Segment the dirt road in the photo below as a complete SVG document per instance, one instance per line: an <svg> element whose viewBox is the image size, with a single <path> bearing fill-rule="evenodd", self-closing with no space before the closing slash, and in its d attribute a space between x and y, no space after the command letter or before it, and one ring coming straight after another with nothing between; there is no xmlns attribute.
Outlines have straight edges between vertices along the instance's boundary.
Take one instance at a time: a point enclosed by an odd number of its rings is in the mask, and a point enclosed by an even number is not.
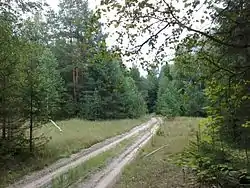
<svg viewBox="0 0 250 188"><path fill-rule="evenodd" d="M137 152L146 144L148 143L148 142L156 132L158 129L160 125L160 121L154 125L149 131L145 132L145 134L141 134L133 144L125 149L123 153L119 156L115 158L107 165L105 169L101 170L100 172L93 175L88 181L71 186L71 188L112 188L113 186L119 178L125 166L136 157Z"/></svg>
<svg viewBox="0 0 250 188"><path fill-rule="evenodd" d="M25 177L20 181L12 185L8 188L36 188L49 186L52 181L52 179L57 177L61 175L92 158L108 150L114 148L118 144L127 139L131 137L151 129L152 126L159 124L159 119L153 118L151 120L141 125L134 128L128 132L106 140L106 141L97 144L89 148L78 153L73 155L69 158L61 160L47 168L41 171L37 172ZM140 137L145 139L145 141L149 139L153 133L149 132L142 137ZM137 146L138 149L138 143ZM141 142L144 143L146 142Z"/></svg>

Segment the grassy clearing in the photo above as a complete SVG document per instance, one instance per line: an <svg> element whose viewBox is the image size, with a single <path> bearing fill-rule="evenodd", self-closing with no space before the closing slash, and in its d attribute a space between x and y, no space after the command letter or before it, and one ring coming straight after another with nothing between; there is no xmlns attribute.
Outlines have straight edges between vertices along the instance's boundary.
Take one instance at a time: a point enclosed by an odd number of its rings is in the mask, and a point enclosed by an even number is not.
<svg viewBox="0 0 250 188"><path fill-rule="evenodd" d="M55 127L50 123L42 127L36 134L44 133L47 137L51 138L49 142L46 146L43 151L31 158L24 156L21 158L11 160L11 156L8 164L0 167L0 187L5 187L19 179L23 176L33 171L39 170L49 165L59 159L67 157L74 153L78 152L82 149L87 148L94 144L102 141L108 138L122 133L129 130L133 127L142 123L149 119L148 117L142 117L144 118L134 120L130 119L121 120L105 121L90 121L75 119L64 121L57 122L63 131L62 133Z"/></svg>
<svg viewBox="0 0 250 188"><path fill-rule="evenodd" d="M69 156L70 154L78 152L82 149L87 148L110 137L120 134L129 130L135 126L140 124L146 121L146 118L139 119L131 120L128 119L124 120L102 121L86 121L75 119L68 121L64 121L58 122L58 124L64 132L60 133L53 125L49 124L43 127L41 131L51 138L51 139L46 148L45 158L53 159L60 158Z"/></svg>
<svg viewBox="0 0 250 188"><path fill-rule="evenodd" d="M66 188L70 186L74 187L74 184L78 182L79 184L88 178L94 173L105 167L112 158L117 156L123 152L125 148L132 144L133 142L136 138L136 135L128 140L124 140L114 148L99 155L89 160L85 163L75 168L70 170L66 173L53 180L52 184L52 188Z"/></svg>
<svg viewBox="0 0 250 188"><path fill-rule="evenodd" d="M141 151L136 159L128 166L126 168L120 180L115 187L118 188L147 188L151 187L158 188L171 188L188 187L193 188L196 186L194 181L191 178L193 177L185 177L181 169L172 164L169 159L173 158L177 154L183 151L185 147L189 142L190 138L192 138L195 134L198 123L201 119L197 118L192 118L180 117L173 120L166 120L157 134L145 148ZM147 155L152 152L163 146L167 146L151 155L147 156Z"/></svg>

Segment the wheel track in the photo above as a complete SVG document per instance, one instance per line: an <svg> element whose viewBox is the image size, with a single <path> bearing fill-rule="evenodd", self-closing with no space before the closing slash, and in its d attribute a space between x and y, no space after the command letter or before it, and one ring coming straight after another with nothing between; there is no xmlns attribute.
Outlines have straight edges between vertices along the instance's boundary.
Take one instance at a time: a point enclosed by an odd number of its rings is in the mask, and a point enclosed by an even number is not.
<svg viewBox="0 0 250 188"><path fill-rule="evenodd" d="M135 127L129 131L125 133L108 139L100 143L96 144L91 147L71 156L71 157L66 159L60 160L54 164L38 172L36 172L28 176L26 176L20 181L8 187L9 188L36 188L49 186L53 179L65 173L69 170L74 168L79 165L96 156L108 150L113 148L118 144L124 140L129 138L139 133L148 129L159 121L155 118L151 118L149 121L140 125Z"/></svg>
<svg viewBox="0 0 250 188"><path fill-rule="evenodd" d="M122 154L116 158L112 160L112 161L106 168L95 174L88 180L82 183L80 183L76 185L71 186L70 188L112 188L119 178L125 166L133 160L140 149L147 144L150 139L154 136L159 127L162 122L160 118L159 121L154 125L150 131L145 134L139 136L139 137L133 144L126 148Z"/></svg>

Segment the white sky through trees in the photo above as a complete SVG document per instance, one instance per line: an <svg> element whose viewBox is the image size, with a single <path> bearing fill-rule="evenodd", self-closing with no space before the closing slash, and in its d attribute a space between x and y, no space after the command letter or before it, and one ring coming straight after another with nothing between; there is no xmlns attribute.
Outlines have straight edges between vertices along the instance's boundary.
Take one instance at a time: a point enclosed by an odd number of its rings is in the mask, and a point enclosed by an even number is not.
<svg viewBox="0 0 250 188"><path fill-rule="evenodd" d="M116 42L117 36L115 33L116 30L122 29L123 28L105 27L104 26L103 30L105 33L109 33L109 36L106 41L108 46L109 47L113 47L111 46L117 45L121 48L129 46L130 47L128 40L124 39L123 44L120 44L120 45ZM207 27L209 27L211 23L210 21L206 21L205 23L201 24L202 23L193 22L193 26L195 29L202 30ZM143 54L145 49L145 54L142 55L150 62L153 62L155 54L154 50L153 52L152 50L150 54L146 55L146 50L147 52L149 47L145 46L143 51L142 49ZM89 4L89 8L93 10L94 9L99 5L100 5L100 0L88 0ZM175 51L167 47L166 52L167 50L166 57L166 61L170 62L169 61L174 57L174 53ZM58 6L60 0L46 0L49 5L55 10L57 10L57 4ZM124 63L129 67L133 64L135 64L139 66L139 62L133 62L133 63L129 61L128 62L126 58L123 58ZM180 9L183 9L184 5L185 4L181 1L175 1L177 2L173 4ZM201 8L199 13L198 11L195 15L197 18L201 17L204 11ZM136 42L140 44L142 40L146 40L144 39L150 36L143 36L143 38L139 38ZM109 12L108 17L111 19L116 16L113 12ZM187 32L185 32L178 38L184 38L187 34ZM101 19L101 22L105 23L106 19L105 17ZM140 70L144 76L146 74L145 73L141 68ZM165 38L160 36L159 37L160 39L165 40ZM166 30L165 33L172 32L167 30Z"/></svg>
<svg viewBox="0 0 250 188"><path fill-rule="evenodd" d="M113 34L115 34L115 30L110 28L103 28L104 32L106 33L106 32L110 34L106 41L108 47L112 47L112 46L117 44L116 39ZM60 1L61 0L46 0L49 5L56 11L58 9L58 5ZM89 8L93 10L94 9L99 5L100 5L100 0L88 0L89 6ZM126 61L126 59L123 59L124 62L127 67L131 67L133 63L131 62ZM139 67L141 74L145 76L146 74L146 72L139 66L141 65L136 65ZM105 19L100 20L103 22L105 22ZM116 16L111 14L110 16ZM134 63L135 65L137 64L135 63Z"/></svg>
<svg viewBox="0 0 250 188"><path fill-rule="evenodd" d="M88 4L90 9L94 10L100 3L100 0L88 0ZM58 8L58 5L60 1L61 0L46 0L49 5L55 10L59 9ZM108 46L110 47L114 45L116 43L114 37L109 37L107 40ZM106 32L111 33L112 31L106 28L106 30L104 27L104 32ZM103 19L100 21L105 22L105 20Z"/></svg>
<svg viewBox="0 0 250 188"><path fill-rule="evenodd" d="M57 9L58 3L59 5L59 0L46 0L47 2L53 9ZM89 5L92 10L96 5L97 5L101 2L98 0L89 0Z"/></svg>

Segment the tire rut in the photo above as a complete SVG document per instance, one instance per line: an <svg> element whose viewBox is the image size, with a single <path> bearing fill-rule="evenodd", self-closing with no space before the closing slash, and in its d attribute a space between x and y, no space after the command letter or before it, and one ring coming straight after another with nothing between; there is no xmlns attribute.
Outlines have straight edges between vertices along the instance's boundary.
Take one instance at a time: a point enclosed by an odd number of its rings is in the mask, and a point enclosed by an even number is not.
<svg viewBox="0 0 250 188"><path fill-rule="evenodd" d="M139 137L133 144L126 148L122 154L115 158L102 170L95 174L85 182L77 184L78 185L75 184L69 188L112 188L119 178L125 166L133 160L140 149L148 143L148 142L156 132L162 122L160 118L157 123L153 126L151 130L143 134L143 132Z"/></svg>
<svg viewBox="0 0 250 188"><path fill-rule="evenodd" d="M140 125L135 127L129 131L120 135L110 138L104 141L94 145L87 149L85 149L80 152L76 154L71 155L70 157L66 159L62 159L50 166L40 171L33 173L30 175L26 176L20 181L8 187L9 188L34 188L45 187L49 185L53 179L53 178L57 177L71 169L75 168L75 167L100 154L110 149L115 147L118 144L124 140L129 138L146 130L151 128L154 124L156 124L158 120L156 118L152 118L149 121Z"/></svg>

